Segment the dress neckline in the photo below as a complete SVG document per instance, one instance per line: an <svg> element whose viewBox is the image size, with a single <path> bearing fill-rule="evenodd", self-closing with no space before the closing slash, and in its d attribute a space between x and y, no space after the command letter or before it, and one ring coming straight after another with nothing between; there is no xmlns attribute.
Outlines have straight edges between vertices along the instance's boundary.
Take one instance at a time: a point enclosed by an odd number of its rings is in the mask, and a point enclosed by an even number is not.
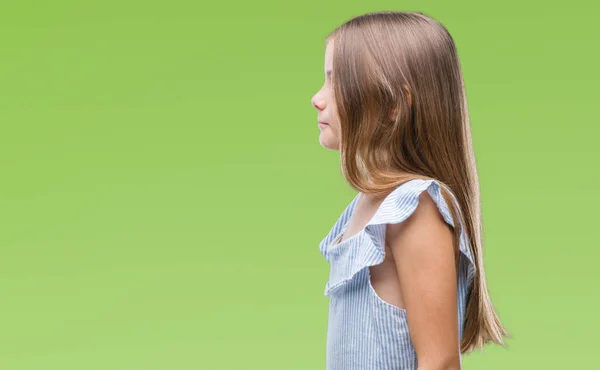
<svg viewBox="0 0 600 370"><path fill-rule="evenodd" d="M336 247L341 245L347 242L355 239L359 237L373 221L380 210L384 204L391 195L395 190L385 196L381 203L380 203L372 216L368 221L359 231L343 240L342 239L347 228L354 215L356 205L361 198L363 198L363 193L359 192L353 202L354 204L351 214L342 228L341 232L336 236L330 244L331 247Z"/></svg>
<svg viewBox="0 0 600 370"><path fill-rule="evenodd" d="M337 236L330 244L330 247L337 247L342 245L348 242L358 238L365 230L368 225L369 224L366 225L356 233L343 240L340 239L342 239L347 228L347 226L348 222Z"/></svg>

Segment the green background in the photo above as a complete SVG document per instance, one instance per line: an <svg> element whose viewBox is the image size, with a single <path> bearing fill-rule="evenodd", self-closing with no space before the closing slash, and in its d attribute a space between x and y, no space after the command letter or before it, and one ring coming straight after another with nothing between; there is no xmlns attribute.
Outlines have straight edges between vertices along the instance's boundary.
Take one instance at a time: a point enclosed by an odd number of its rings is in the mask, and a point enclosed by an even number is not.
<svg viewBox="0 0 600 370"><path fill-rule="evenodd" d="M303 1L217 2L179 1L2 1L0 8L0 224L0 370L324 369L328 301L323 292L329 268L317 245L355 194L340 174L338 153L323 149L318 142L317 114L310 101L323 82L324 38L334 28L355 15L378 10L421 10L446 25L457 42L465 78L482 195L485 263L490 294L502 321L513 336L506 349L496 346L463 357L464 369L559 369L596 367L600 326L598 214L599 204L598 49L597 6L578 1L562 2Z"/></svg>

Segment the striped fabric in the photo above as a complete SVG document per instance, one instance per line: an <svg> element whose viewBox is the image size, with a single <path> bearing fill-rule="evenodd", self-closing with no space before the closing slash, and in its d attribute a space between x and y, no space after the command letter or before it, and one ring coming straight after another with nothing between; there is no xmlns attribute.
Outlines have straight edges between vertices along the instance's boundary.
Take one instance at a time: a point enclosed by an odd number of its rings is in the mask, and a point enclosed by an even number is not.
<svg viewBox="0 0 600 370"><path fill-rule="evenodd" d="M385 198L372 218L361 231L340 243L336 243L342 235L353 212L359 195L351 201L319 246L321 252L330 265L329 279L326 284L324 294L329 297L329 306L326 357L326 370L393 370L417 369L417 358L410 337L405 310L383 300L377 295L370 282L370 271L368 267L382 263L384 259L384 244L386 224L399 223L406 219L417 207L419 196L424 190L428 191L447 223L454 226L449 209L440 191L440 183L434 180L413 179L399 186ZM460 240L460 253L458 284L458 314L459 334L462 339L466 304L468 299L468 288L472 282L475 269L466 234L462 232ZM454 198L456 210L460 207Z"/></svg>

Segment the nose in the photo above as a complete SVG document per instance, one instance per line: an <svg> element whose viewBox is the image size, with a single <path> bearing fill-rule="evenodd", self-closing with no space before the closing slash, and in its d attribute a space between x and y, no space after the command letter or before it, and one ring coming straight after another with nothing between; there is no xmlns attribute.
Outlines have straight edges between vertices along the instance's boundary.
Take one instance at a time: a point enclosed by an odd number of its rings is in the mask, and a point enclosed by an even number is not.
<svg viewBox="0 0 600 370"><path fill-rule="evenodd" d="M320 99L319 101L319 95L318 93L314 95L311 100L311 103L313 107L320 111L323 110L323 103Z"/></svg>

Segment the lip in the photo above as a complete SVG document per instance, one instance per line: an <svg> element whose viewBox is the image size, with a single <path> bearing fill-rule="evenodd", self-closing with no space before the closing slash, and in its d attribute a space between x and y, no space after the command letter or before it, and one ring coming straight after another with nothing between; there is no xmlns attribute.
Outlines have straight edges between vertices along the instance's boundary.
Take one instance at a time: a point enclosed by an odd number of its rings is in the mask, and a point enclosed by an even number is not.
<svg viewBox="0 0 600 370"><path fill-rule="evenodd" d="M320 129L330 126L326 123L322 122L318 122L318 126Z"/></svg>
<svg viewBox="0 0 600 370"><path fill-rule="evenodd" d="M319 125L328 125L328 123L320 121L318 121Z"/></svg>

